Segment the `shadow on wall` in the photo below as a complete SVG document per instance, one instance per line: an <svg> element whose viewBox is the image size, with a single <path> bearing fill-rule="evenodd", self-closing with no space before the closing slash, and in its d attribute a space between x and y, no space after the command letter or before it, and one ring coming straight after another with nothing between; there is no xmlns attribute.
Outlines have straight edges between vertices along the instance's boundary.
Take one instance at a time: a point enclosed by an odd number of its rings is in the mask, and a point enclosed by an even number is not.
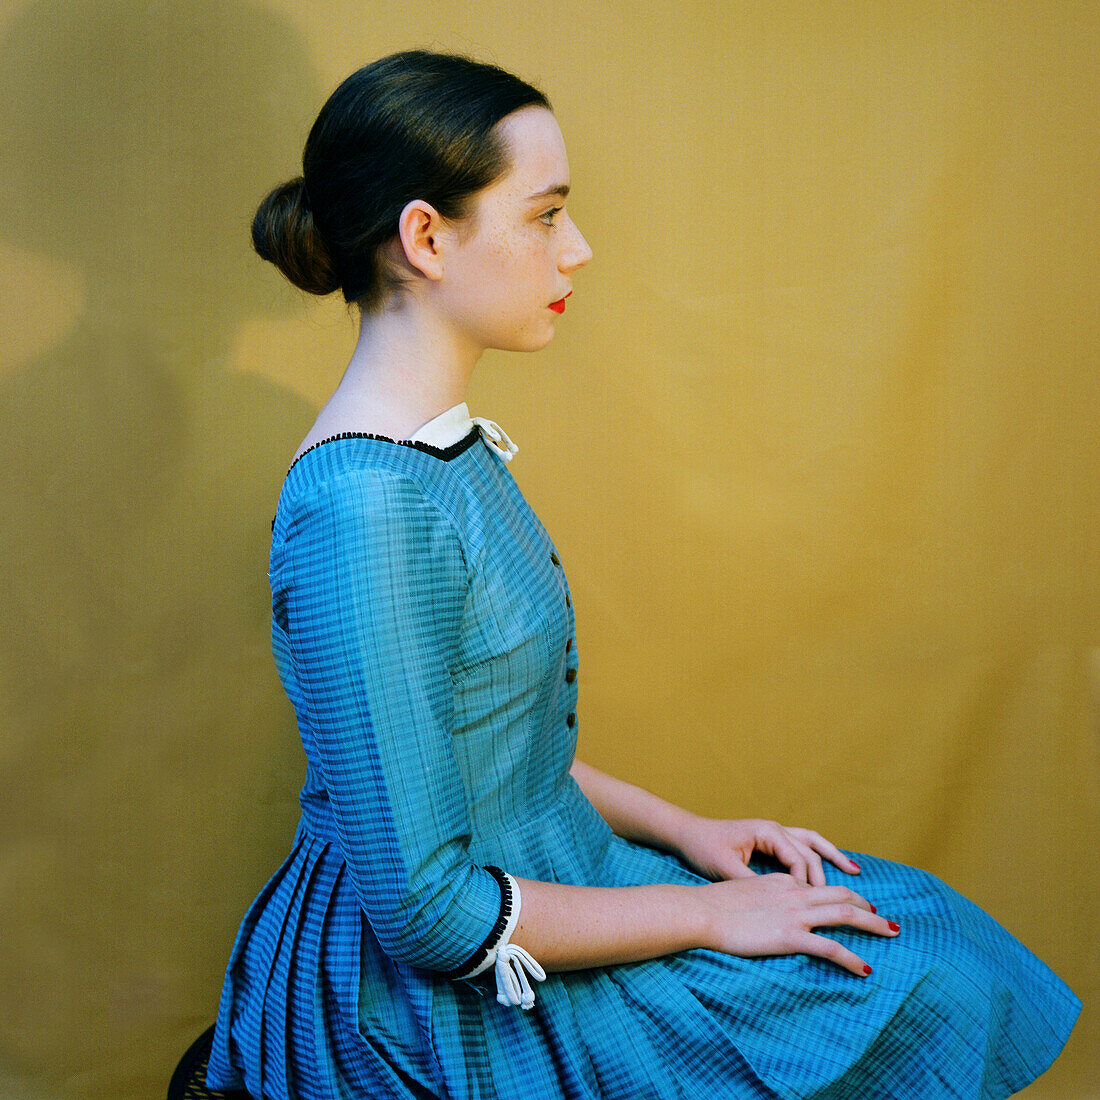
<svg viewBox="0 0 1100 1100"><path fill-rule="evenodd" d="M249 314L287 310L296 302L250 253L246 230L256 203L270 186L289 175L321 93L302 44L285 22L258 6L231 0L89 3L85 0L45 0L12 19L0 50L0 239L79 267L86 282L86 309L61 344L0 381L0 686L6 775L0 853L0 909L6 914L0 967L0 1089L5 1095L136 1098L162 1094L174 1059L214 1013L225 961L243 908L288 849L303 768L302 752L270 658L266 566L271 520L284 467L314 414L297 396L226 367L235 327Z"/></svg>

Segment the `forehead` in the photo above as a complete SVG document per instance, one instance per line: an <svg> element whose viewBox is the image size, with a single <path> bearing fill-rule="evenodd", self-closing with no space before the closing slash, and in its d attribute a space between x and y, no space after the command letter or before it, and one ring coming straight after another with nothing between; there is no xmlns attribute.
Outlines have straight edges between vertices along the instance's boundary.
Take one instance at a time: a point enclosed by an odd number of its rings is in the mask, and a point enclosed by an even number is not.
<svg viewBox="0 0 1100 1100"><path fill-rule="evenodd" d="M506 199L522 201L528 196L551 186L569 183L569 173L564 140L556 119L550 111L542 107L530 106L516 111L502 119L497 128L509 150L510 170L486 190Z"/></svg>

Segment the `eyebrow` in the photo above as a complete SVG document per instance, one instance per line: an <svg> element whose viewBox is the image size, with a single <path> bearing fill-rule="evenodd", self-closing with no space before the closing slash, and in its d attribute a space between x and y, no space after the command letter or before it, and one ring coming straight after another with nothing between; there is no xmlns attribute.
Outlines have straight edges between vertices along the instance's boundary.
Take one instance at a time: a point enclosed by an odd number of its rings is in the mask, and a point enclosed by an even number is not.
<svg viewBox="0 0 1100 1100"><path fill-rule="evenodd" d="M528 201L539 199L555 195L565 198L569 193L570 188L568 184L556 184L527 197Z"/></svg>

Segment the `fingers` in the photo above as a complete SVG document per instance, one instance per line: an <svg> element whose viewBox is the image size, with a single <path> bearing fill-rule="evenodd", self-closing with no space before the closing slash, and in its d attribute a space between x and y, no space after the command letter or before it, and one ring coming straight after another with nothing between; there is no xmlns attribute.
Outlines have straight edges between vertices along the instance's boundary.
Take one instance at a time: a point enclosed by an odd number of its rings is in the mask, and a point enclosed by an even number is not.
<svg viewBox="0 0 1100 1100"><path fill-rule="evenodd" d="M701 945L743 956L809 954L830 961L857 976L865 976L871 971L863 959L838 940L819 934L814 930L845 927L892 939L900 933L900 925L877 915L866 900L845 886L809 886L788 874L776 873L756 877L751 881L715 883L701 888L713 906L711 930L713 937Z"/></svg>
<svg viewBox="0 0 1100 1100"><path fill-rule="evenodd" d="M868 977L873 969L860 957L837 941L808 932L798 940L797 950L802 953L830 961L858 977Z"/></svg>
<svg viewBox="0 0 1100 1100"><path fill-rule="evenodd" d="M832 843L815 831L793 827L789 827L787 831L815 852L843 871L849 874L860 874L860 868L858 863L851 859Z"/></svg>
<svg viewBox="0 0 1100 1100"><path fill-rule="evenodd" d="M785 836L780 826L779 831L771 838L770 849L769 853L786 866L791 877L801 884L809 883L809 868L807 860L794 842Z"/></svg>
<svg viewBox="0 0 1100 1100"><path fill-rule="evenodd" d="M875 908L867 899L847 887L839 886L825 886L814 889L805 895L806 903L815 907L845 905L856 907L865 912L872 915L877 913ZM814 917L819 915L815 912Z"/></svg>
<svg viewBox="0 0 1100 1100"><path fill-rule="evenodd" d="M852 927L893 939L900 934L900 926L895 922L885 920L854 904L841 904L814 908L812 918L812 928L829 927ZM802 944L800 950L832 962L859 977L865 977L871 974L871 966L839 941L808 931L798 940Z"/></svg>
<svg viewBox="0 0 1100 1100"><path fill-rule="evenodd" d="M875 914L853 902L842 902L828 905L814 906L808 915L811 928L847 926L890 938L895 937L900 933L900 927L897 923Z"/></svg>
<svg viewBox="0 0 1100 1100"><path fill-rule="evenodd" d="M897 931L892 922L877 915L877 909L864 897L843 885L812 887L799 882L788 874L774 873L758 877L761 888L783 897L783 904L805 914L806 928L830 925L851 923L855 926L884 934ZM849 922L843 918L848 914L859 917Z"/></svg>
<svg viewBox="0 0 1100 1100"><path fill-rule="evenodd" d="M768 830L761 829L762 834L766 832L766 839L770 841L770 853L787 866L792 877L800 882L813 886L825 886L825 878L820 856L811 844L807 843L803 835L809 831L804 830L788 829L776 823L768 823ZM764 841L765 837L761 835L760 842Z"/></svg>
<svg viewBox="0 0 1100 1100"><path fill-rule="evenodd" d="M806 856L808 871L808 876L809 884L813 886L824 886L826 882L822 862L820 857L814 849L808 847Z"/></svg>

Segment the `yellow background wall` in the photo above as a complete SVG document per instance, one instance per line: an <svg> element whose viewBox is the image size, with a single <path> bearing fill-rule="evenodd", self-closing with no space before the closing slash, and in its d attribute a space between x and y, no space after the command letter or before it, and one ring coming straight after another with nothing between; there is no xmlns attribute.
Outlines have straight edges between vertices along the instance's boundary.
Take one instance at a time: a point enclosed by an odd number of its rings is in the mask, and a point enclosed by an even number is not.
<svg viewBox="0 0 1100 1100"><path fill-rule="evenodd" d="M570 145L575 217L596 251L549 348L532 356L486 354L469 400L474 413L496 417L522 446L513 471L560 546L577 602L582 663L581 752L588 760L702 811L813 825L845 845L924 865L978 901L1067 978L1089 1005L1063 1059L1027 1096L1063 1100L1098 1097L1100 632L1098 314L1098 12L1089 0L1027 3L609 2L509 3L7 0L0 9L0 743L4 771L0 835L0 1096L32 1100L160 1097L177 1056L215 1014L223 966L241 913L290 845L303 757L267 651L266 544L282 472L353 345L355 324L338 302L307 302L248 252L247 222L266 188L296 172L305 133L325 96L350 70L381 54L417 45L471 52L544 85Z"/></svg>

